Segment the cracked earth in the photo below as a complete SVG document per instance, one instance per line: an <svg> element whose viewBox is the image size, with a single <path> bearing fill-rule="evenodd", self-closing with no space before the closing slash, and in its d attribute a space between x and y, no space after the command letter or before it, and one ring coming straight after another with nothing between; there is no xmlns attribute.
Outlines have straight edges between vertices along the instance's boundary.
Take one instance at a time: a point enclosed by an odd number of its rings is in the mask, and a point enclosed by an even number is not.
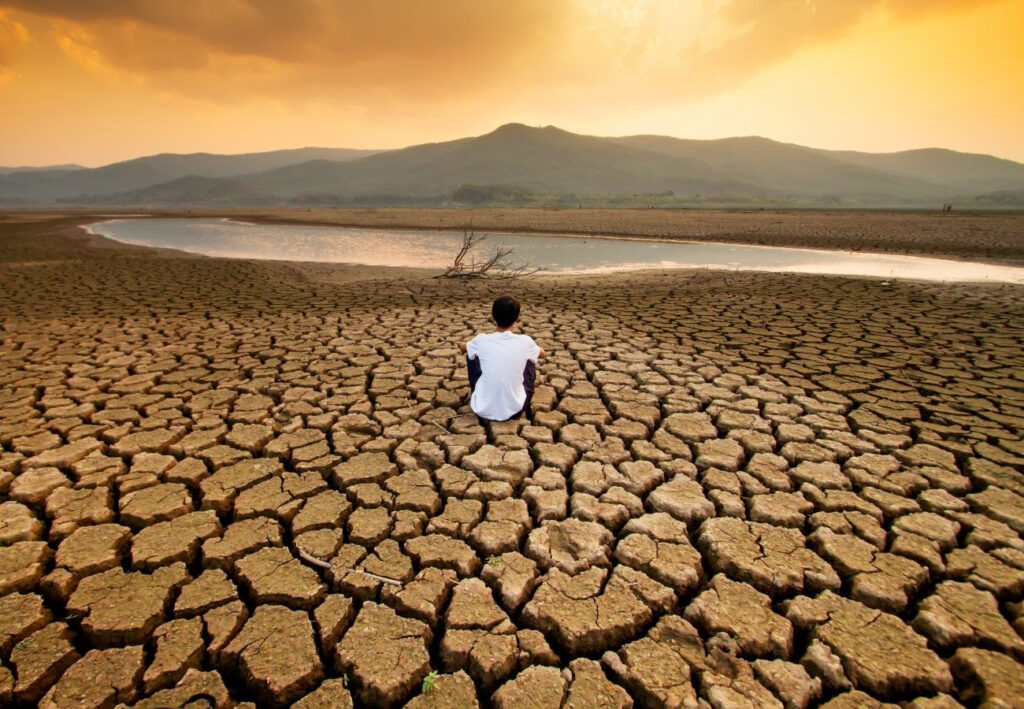
<svg viewBox="0 0 1024 709"><path fill-rule="evenodd" d="M0 705L57 707L180 706L200 696L219 706L585 707L1024 707L1024 289L1008 285L949 285L792 275L692 271L533 279L510 287L524 304L521 327L546 349L530 419L482 425L467 409L468 384L457 344L486 329L490 303L507 285L450 283L378 269L221 260L124 247L79 235L72 219L41 216L0 222Z"/></svg>

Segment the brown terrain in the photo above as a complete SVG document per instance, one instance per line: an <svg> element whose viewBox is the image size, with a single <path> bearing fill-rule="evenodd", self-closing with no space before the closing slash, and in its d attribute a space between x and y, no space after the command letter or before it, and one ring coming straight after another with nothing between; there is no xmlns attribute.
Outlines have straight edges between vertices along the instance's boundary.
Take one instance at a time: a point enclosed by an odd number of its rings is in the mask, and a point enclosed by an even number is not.
<svg viewBox="0 0 1024 709"><path fill-rule="evenodd" d="M76 225L95 217L0 214L0 706L83 707L275 706L548 707L1024 707L1024 288L1011 285L955 285L782 274L685 271L535 279L510 283L440 281L417 271L214 259L120 245L83 234ZM1024 254L1021 216L802 214L383 210L307 214L309 219L378 225L455 226L471 213L474 227L666 236L711 238L1017 260ZM481 425L467 408L468 385L456 344L486 328L491 299L509 289L524 302L522 328L546 348L531 419ZM299 213L248 214L247 218L299 219Z"/></svg>

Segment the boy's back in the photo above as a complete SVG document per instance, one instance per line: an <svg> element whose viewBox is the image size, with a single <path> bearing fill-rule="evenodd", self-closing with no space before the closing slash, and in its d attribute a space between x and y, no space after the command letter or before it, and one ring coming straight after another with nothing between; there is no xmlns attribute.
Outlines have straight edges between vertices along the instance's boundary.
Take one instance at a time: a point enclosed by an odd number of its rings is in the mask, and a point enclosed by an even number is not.
<svg viewBox="0 0 1024 709"><path fill-rule="evenodd" d="M467 343L467 356L479 362L481 373L471 396L470 406L478 416L492 420L504 420L514 416L524 408L527 396L524 384L524 372L528 362L536 363L542 350L531 337L506 330L478 335Z"/></svg>
<svg viewBox="0 0 1024 709"><path fill-rule="evenodd" d="M520 304L512 296L501 296L493 302L491 318L497 328L494 332L478 335L459 347L467 356L467 366L472 393L470 403L471 409L481 418L497 421L502 421L518 416L528 409L533 392L537 361L546 355L531 337L514 333L514 329L520 313Z"/></svg>

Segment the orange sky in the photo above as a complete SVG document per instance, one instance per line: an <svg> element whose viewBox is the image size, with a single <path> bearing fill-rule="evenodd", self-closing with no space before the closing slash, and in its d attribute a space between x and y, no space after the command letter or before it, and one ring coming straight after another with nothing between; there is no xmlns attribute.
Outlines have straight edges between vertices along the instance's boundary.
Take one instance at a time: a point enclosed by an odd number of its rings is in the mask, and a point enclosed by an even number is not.
<svg viewBox="0 0 1024 709"><path fill-rule="evenodd" d="M395 147L480 134L510 120L600 135L651 133L697 138L757 135L816 147L881 151L937 146L1024 160L1024 0L215 0L0 0L0 165L76 163L95 165L157 152L241 152L316 145L338 147Z"/></svg>

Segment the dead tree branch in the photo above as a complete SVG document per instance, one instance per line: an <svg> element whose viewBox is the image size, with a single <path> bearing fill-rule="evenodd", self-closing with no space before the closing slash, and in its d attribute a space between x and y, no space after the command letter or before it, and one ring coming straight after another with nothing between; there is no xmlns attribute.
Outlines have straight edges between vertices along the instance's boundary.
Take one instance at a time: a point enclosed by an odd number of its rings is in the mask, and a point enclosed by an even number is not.
<svg viewBox="0 0 1024 709"><path fill-rule="evenodd" d="M480 278L508 280L529 276L543 270L528 263L515 263L511 260L515 250L507 247L496 247L488 257L478 260L474 250L487 238L468 231L463 234L462 243L451 265L438 278Z"/></svg>

